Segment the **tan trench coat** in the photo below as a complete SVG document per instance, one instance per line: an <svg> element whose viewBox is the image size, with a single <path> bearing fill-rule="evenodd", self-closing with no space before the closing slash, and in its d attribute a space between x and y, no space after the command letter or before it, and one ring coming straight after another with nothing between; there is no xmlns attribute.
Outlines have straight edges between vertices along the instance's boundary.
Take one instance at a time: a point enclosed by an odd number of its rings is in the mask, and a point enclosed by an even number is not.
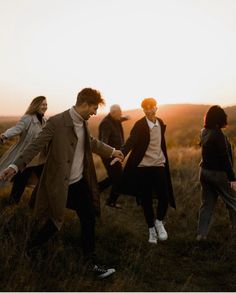
<svg viewBox="0 0 236 293"><path fill-rule="evenodd" d="M37 216L45 216L51 219L59 230L62 226L67 199L70 173L77 141L78 140L75 132L73 122L68 110L64 112L49 118L45 126L39 135L29 146L16 161L12 162L22 171L31 159L48 144L48 151L45 166L40 181L38 189L35 209ZM98 214L100 213L100 201L94 164L92 156L92 151L103 157L108 158L112 155L113 148L90 136L87 125L84 126L86 130L84 164L84 177L87 181L91 191L92 200L95 208Z"/></svg>

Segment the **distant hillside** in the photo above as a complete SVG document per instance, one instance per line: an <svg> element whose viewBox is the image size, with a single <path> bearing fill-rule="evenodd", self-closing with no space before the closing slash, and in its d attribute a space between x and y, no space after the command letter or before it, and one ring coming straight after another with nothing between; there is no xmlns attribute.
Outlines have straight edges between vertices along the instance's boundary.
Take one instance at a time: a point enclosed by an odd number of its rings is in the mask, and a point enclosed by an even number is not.
<svg viewBox="0 0 236 293"><path fill-rule="evenodd" d="M167 124L167 129L166 134L167 142L169 146L197 146L198 144L199 131L203 126L203 120L204 116L208 109L209 109L210 105L203 105L181 104L174 104L170 105L164 105L159 107L157 115ZM227 112L229 118L228 120L229 124L226 130L225 129L226 134L230 136L231 140L236 144L236 106L235 106L225 108L226 114ZM127 138L134 123L144 115L142 109L136 109L134 110L124 111L124 115L129 115L131 119L123 124L125 132L125 138ZM93 135L97 136L98 132L98 126L104 115L93 116L89 121L89 124Z"/></svg>
<svg viewBox="0 0 236 293"><path fill-rule="evenodd" d="M211 105L178 104L172 104L170 105L163 105L159 107L157 115L167 124L166 136L168 145L171 146L197 146L198 142L199 132L203 125L203 117ZM225 110L228 115L229 119L228 120L229 124L225 132L230 137L232 141L236 144L236 105L231 107L226 107ZM135 110L124 111L124 115L130 115L130 120L123 123L125 134L125 138L127 138L134 123L144 115L142 109L133 109ZM98 115L90 118L89 123L90 129L92 134L97 138L98 132L98 126L101 121L105 115ZM0 132L14 124L18 119L18 117L0 117Z"/></svg>

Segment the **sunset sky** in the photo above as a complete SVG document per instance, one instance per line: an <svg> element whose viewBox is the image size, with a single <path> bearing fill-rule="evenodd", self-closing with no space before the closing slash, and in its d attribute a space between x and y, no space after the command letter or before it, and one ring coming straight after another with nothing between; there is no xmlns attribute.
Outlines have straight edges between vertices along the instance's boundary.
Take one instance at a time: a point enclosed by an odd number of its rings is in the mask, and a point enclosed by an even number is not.
<svg viewBox="0 0 236 293"><path fill-rule="evenodd" d="M0 0L0 115L22 115L31 100L38 95L45 95L48 100L48 115L68 109L74 103L78 92L81 88L89 86L99 89L105 98L107 106L102 111L106 111L111 104L118 103L125 109L138 108L142 99L151 96L156 98L160 104L173 103L196 103L229 105L236 104L236 0L231 0Z"/></svg>

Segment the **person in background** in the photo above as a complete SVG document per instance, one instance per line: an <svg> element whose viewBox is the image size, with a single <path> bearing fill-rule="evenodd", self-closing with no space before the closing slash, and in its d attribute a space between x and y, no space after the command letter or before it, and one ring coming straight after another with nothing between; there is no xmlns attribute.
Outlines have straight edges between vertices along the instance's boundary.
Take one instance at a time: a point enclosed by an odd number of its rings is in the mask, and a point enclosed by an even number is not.
<svg viewBox="0 0 236 293"><path fill-rule="evenodd" d="M121 149L125 157L131 151L123 172L122 189L124 194L128 194L135 195L142 206L147 225L149 229L149 242L157 245L157 240L166 240L168 235L164 226L163 221L166 215L169 203L172 207L176 208L169 168L165 137L164 137L166 126L162 120L156 116L157 108L157 101L153 98L147 98L142 101L141 106L144 112L145 116L136 122L131 131L130 135L125 144ZM156 213L154 212L153 201L153 190L157 194L158 202Z"/></svg>
<svg viewBox="0 0 236 293"><path fill-rule="evenodd" d="M62 226L64 219L65 209L68 208L74 210L80 219L81 229L82 246L84 257L92 272L99 278L104 278L114 273L115 269L112 268L106 269L97 264L95 253L95 214L100 215L100 198L98 190L95 168L92 155L92 151L103 157L116 157L122 160L124 155L119 151L90 136L87 125L87 121L92 115L96 115L98 106L105 103L99 91L91 88L85 88L78 93L76 104L64 112L49 118L44 128L37 138L31 142L31 143L10 167L5 170L0 177L3 180L8 180L16 173L18 169L22 171L31 159L44 148L48 144L48 153L40 181L38 187L36 199L35 209L37 217L44 216L46 222L35 236L29 239L25 253L29 257L33 255L33 252L39 248L49 240Z"/></svg>
<svg viewBox="0 0 236 293"><path fill-rule="evenodd" d="M201 131L200 138L200 143L202 150L202 159L200 165L200 180L202 192L202 203L199 212L199 216L197 236L197 241L205 240L207 237L210 225L212 214L218 198L220 196L225 203L228 209L232 225L235 230L236 226L236 179L233 167L233 158L232 149L228 139L221 130L227 126L227 116L224 110L219 106L215 105L210 107L204 119L204 127Z"/></svg>
<svg viewBox="0 0 236 293"><path fill-rule="evenodd" d="M0 135L1 144L12 138L19 135L19 139L17 143L10 147L8 151L1 157L0 162L0 173L14 161L27 147L31 143L33 139L37 137L42 130L43 127L45 126L46 120L44 116L47 109L47 102L46 97L42 96L38 96L32 100L26 112L22 117L17 123L16 125L8 129ZM27 165L23 172L18 172L13 178L13 183L8 202L10 204L18 204L21 198L29 179L33 172L39 179L42 171L45 160L45 156L43 152L36 155ZM31 198L31 201L34 201L34 198ZM32 195L36 194L33 191Z"/></svg>
<svg viewBox="0 0 236 293"><path fill-rule="evenodd" d="M120 105L115 104L110 107L110 111L108 115L102 120L99 126L99 139L105 143L119 150L124 143L124 133L122 125L122 122L126 121L129 119L126 115L122 117L122 111ZM121 205L117 204L117 200L120 194L119 193L122 175L122 166L121 162L117 162L113 165L110 164L112 160L111 158L106 159L102 158L103 163L107 171L109 180L112 186L109 196L107 199L106 204L111 207L122 208Z"/></svg>

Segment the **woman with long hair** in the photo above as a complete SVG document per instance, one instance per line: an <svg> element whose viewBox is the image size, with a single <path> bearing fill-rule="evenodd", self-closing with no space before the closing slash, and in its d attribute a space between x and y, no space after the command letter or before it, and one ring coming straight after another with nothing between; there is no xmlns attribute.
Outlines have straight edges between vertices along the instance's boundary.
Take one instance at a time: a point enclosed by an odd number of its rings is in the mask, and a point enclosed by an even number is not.
<svg viewBox="0 0 236 293"><path fill-rule="evenodd" d="M8 129L0 135L1 144L7 140L16 136L20 136L18 142L12 146L10 148L0 159L0 172L10 165L22 152L30 143L34 138L36 138L41 131L46 122L44 115L47 109L47 104L46 97L42 96L37 96L39 97L34 98L22 118L18 121L16 125ZM39 178L40 177L45 159L43 153L39 153L26 167L23 172L19 172L15 175L13 179L13 183L9 199L9 204L18 204L26 186L28 180L33 173Z"/></svg>
<svg viewBox="0 0 236 293"><path fill-rule="evenodd" d="M236 229L236 179L233 168L233 155L231 145L221 129L227 126L227 116L224 110L216 105L209 108L205 118L204 128L201 130L200 141L202 152L202 159L200 165L201 166L200 173L200 180L202 191L202 202L199 213L198 232L197 239L198 241L206 239L209 229L212 214L218 198L220 196L224 201L229 212L230 219L232 223L232 227Z"/></svg>

